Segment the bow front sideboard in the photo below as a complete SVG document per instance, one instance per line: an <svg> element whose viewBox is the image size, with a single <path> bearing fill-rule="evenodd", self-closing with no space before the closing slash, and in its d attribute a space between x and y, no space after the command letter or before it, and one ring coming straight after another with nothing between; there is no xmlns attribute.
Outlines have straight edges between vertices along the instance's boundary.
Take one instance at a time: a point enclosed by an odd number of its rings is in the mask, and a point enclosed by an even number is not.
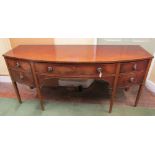
<svg viewBox="0 0 155 155"><path fill-rule="evenodd" d="M40 100L41 109L44 110L44 106L43 97L41 92L41 88L46 80L51 80L54 78L63 78L90 79L103 80L109 83L109 86L112 90L111 94L109 112L112 112L113 105L116 94L117 88L128 88L134 85L139 85L139 90L138 90L134 106L137 106L149 69L153 56L140 46L136 45L72 45L20 45L4 54L4 56L15 91L18 99L20 103L22 102L18 88L17 83L24 84L36 88L37 94Z"/></svg>

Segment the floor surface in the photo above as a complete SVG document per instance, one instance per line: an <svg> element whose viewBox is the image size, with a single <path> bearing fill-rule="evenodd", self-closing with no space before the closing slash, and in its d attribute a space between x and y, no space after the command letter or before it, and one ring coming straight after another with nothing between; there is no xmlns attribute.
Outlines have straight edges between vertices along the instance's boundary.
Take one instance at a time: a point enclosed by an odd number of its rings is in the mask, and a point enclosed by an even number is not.
<svg viewBox="0 0 155 155"><path fill-rule="evenodd" d="M42 88L42 92L45 99L45 106L46 110L41 112L35 89L30 89L28 86L18 85L20 90L23 103L19 104L16 98L12 85L9 83L0 83L0 115L38 115L62 115L81 116L88 115L86 116L111 115L121 116L132 115L155 115L155 98L145 87L144 89L139 102L138 107L133 107L136 95L138 88L137 86L133 87L127 92L121 89L118 90L112 113L110 115L108 112L109 105L110 91L105 83L101 81L96 81L92 86L87 89L84 89L81 93L76 89L68 88L64 87L50 88Z"/></svg>

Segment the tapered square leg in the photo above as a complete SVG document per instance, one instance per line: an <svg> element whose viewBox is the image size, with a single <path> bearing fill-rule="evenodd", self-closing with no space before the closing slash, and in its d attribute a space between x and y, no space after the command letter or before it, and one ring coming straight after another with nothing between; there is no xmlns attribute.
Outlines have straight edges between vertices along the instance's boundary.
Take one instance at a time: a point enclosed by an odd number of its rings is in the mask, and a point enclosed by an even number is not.
<svg viewBox="0 0 155 155"><path fill-rule="evenodd" d="M118 63L117 66L116 70L116 74L113 85L111 98L110 102L109 113L113 112L112 111L112 107L113 107L114 100L116 93L117 86L118 80L120 69L120 63Z"/></svg>
<svg viewBox="0 0 155 155"><path fill-rule="evenodd" d="M41 109L44 111L45 110L43 100L43 98L41 94L41 90L38 79L37 74L36 76L35 71L33 63L31 61L31 66L32 72L34 79L36 87L37 93L38 98L39 97Z"/></svg>
<svg viewBox="0 0 155 155"><path fill-rule="evenodd" d="M22 102L19 92L17 85L17 83L12 81L13 86L17 97L20 104L21 102L22 104Z"/></svg>
<svg viewBox="0 0 155 155"><path fill-rule="evenodd" d="M137 92L136 100L134 105L136 108L137 105L142 92L143 87L142 83L139 87L138 94Z"/></svg>
<svg viewBox="0 0 155 155"><path fill-rule="evenodd" d="M113 95L110 101L109 113L113 112L112 111L113 103L114 98Z"/></svg>
<svg viewBox="0 0 155 155"><path fill-rule="evenodd" d="M44 105L43 98L41 94L41 90L39 86L37 88L37 92L40 102L41 109L44 111L45 110Z"/></svg>

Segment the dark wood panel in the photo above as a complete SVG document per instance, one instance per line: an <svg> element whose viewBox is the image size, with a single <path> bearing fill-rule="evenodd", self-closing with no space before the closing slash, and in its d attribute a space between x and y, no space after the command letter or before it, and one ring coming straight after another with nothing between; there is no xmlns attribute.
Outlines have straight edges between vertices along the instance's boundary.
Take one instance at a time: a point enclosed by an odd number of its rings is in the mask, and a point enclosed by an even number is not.
<svg viewBox="0 0 155 155"><path fill-rule="evenodd" d="M93 64L95 65L87 64L62 64L44 63L35 63L35 71L41 74L47 73L51 75L52 76L62 76L66 77L70 76L87 77L89 76L94 77L99 77L99 73L100 74L103 76L108 75L115 74L116 66L116 64Z"/></svg>
<svg viewBox="0 0 155 155"><path fill-rule="evenodd" d="M40 104L43 111L44 109L43 96L42 96L40 87L44 85L53 85L53 83L58 84L56 78L75 78L98 79L102 80L107 81L112 89L109 112L111 112L116 94L117 87L129 87L133 85L140 85L140 86L136 100L135 105L137 105L141 92L143 86L152 60L153 56L145 50L139 46L135 45L98 45L94 46L90 45L58 45L54 46L50 45L23 45L15 48L4 54L4 56L14 87L14 88L20 103L21 100L16 82L28 85L33 87L36 86L37 93L40 100Z"/></svg>
<svg viewBox="0 0 155 155"><path fill-rule="evenodd" d="M30 63L27 61L16 59L7 58L6 60L8 64L8 66L9 68L21 71L31 72L31 70Z"/></svg>
<svg viewBox="0 0 155 155"><path fill-rule="evenodd" d="M121 67L120 72L123 73L127 73L137 71L145 71L147 67L148 61L149 60L144 60L142 61L134 61L126 63L121 63Z"/></svg>
<svg viewBox="0 0 155 155"><path fill-rule="evenodd" d="M13 70L9 70L11 71L11 76L12 74L13 81L23 84L34 87L35 86L33 78L32 73L17 71Z"/></svg>
<svg viewBox="0 0 155 155"><path fill-rule="evenodd" d="M127 87L137 84L141 84L143 81L143 77L144 79L145 72L135 72L137 73L124 74L120 75L118 82L118 87Z"/></svg>
<svg viewBox="0 0 155 155"><path fill-rule="evenodd" d="M14 58L24 59L28 60L39 61L61 62L63 63L67 62L83 63L81 62L90 63L111 62L130 61L148 59L152 58L152 55L147 52L146 50L141 47L137 45L87 45L21 45L9 51L8 53L4 54L4 56Z"/></svg>

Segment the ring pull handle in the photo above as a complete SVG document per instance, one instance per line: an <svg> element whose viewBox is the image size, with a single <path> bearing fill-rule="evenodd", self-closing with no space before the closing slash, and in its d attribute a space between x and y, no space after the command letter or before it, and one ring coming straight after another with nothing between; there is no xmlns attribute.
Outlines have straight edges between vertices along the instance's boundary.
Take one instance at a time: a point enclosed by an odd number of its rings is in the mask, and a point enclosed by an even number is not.
<svg viewBox="0 0 155 155"><path fill-rule="evenodd" d="M137 68L137 64L134 64L133 66L133 70L135 70L136 72Z"/></svg>
<svg viewBox="0 0 155 155"><path fill-rule="evenodd" d="M53 68L52 67L48 67L48 72L52 72L53 70Z"/></svg>
<svg viewBox="0 0 155 155"><path fill-rule="evenodd" d="M129 83L134 83L135 79L134 77L131 77L129 81L131 82Z"/></svg>
<svg viewBox="0 0 155 155"><path fill-rule="evenodd" d="M103 73L102 72L103 70L100 66L98 69L97 67L97 71L99 74L99 78L101 78Z"/></svg>
<svg viewBox="0 0 155 155"><path fill-rule="evenodd" d="M19 62L16 62L16 67L19 68L20 66Z"/></svg>

